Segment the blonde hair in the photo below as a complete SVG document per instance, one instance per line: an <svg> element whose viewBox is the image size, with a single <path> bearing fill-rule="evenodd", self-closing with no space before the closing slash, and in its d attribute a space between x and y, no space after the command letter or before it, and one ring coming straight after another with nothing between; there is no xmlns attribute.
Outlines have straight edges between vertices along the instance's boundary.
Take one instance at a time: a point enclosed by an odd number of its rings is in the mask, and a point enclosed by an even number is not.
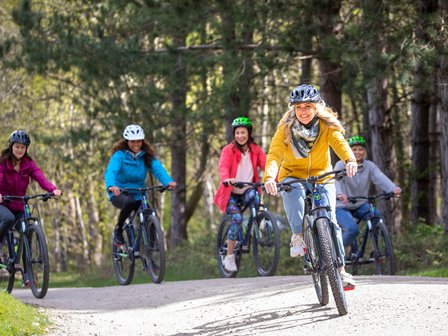
<svg viewBox="0 0 448 336"><path fill-rule="evenodd" d="M345 134L345 131L341 122L337 117L337 113L330 108L326 106L325 102L322 100L318 103L314 103L317 111L316 115L320 119L330 128L338 130L343 134ZM290 143L291 139L291 129L296 119L297 120L294 107L297 104L289 104L289 111L285 112L279 123L279 127L282 126L285 134L285 144Z"/></svg>

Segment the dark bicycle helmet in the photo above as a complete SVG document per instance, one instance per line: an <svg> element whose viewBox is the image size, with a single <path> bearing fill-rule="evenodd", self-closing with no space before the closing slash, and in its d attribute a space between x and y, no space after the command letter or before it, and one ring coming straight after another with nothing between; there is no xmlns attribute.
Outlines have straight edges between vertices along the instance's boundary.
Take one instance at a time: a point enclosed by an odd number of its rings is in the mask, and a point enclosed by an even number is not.
<svg viewBox="0 0 448 336"><path fill-rule="evenodd" d="M9 142L11 145L15 143L19 143L24 145L28 147L30 145L31 141L29 135L23 130L17 130L13 132L12 132L9 138Z"/></svg>
<svg viewBox="0 0 448 336"><path fill-rule="evenodd" d="M290 103L295 104L304 102L308 102L317 103L321 101L321 97L319 92L314 86L306 84L298 85L295 89L294 88L290 94L290 100L289 98Z"/></svg>
<svg viewBox="0 0 448 336"><path fill-rule="evenodd" d="M348 139L348 144L349 142L350 147L357 145L360 145L364 147L366 146L366 141L364 137L358 135L354 135L356 136L353 136Z"/></svg>
<svg viewBox="0 0 448 336"><path fill-rule="evenodd" d="M249 118L245 117L237 117L239 118L235 118L232 123L232 128L235 133L235 129L239 127L245 127L248 129L249 133L250 134L251 134L253 126L252 122Z"/></svg>

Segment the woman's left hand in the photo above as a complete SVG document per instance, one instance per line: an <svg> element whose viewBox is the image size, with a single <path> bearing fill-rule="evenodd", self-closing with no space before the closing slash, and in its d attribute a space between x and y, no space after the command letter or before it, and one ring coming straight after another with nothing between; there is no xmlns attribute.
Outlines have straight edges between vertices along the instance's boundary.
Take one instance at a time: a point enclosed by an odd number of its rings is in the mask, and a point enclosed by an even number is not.
<svg viewBox="0 0 448 336"><path fill-rule="evenodd" d="M176 189L177 185L177 184L174 180L173 182L169 182L168 184L168 188L171 189Z"/></svg>
<svg viewBox="0 0 448 336"><path fill-rule="evenodd" d="M356 175L358 167L358 164L355 162L348 162L346 165L346 170L347 176L352 177Z"/></svg>

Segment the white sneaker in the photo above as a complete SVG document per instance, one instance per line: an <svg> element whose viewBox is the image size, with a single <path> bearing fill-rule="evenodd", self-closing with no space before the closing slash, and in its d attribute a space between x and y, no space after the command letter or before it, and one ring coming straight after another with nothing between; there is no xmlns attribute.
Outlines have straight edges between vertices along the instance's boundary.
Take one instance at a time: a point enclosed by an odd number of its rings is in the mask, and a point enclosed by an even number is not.
<svg viewBox="0 0 448 336"><path fill-rule="evenodd" d="M344 271L343 270L340 274L343 287L349 289L354 289L356 285L356 283L351 274Z"/></svg>
<svg viewBox="0 0 448 336"><path fill-rule="evenodd" d="M306 246L304 242L301 234L295 234L293 233L291 237L290 250L290 256L293 257L304 256L306 253Z"/></svg>
<svg viewBox="0 0 448 336"><path fill-rule="evenodd" d="M234 254L230 255L226 255L226 256L223 261L223 265L226 270L230 272L235 272L237 271L237 267L235 262L235 258Z"/></svg>

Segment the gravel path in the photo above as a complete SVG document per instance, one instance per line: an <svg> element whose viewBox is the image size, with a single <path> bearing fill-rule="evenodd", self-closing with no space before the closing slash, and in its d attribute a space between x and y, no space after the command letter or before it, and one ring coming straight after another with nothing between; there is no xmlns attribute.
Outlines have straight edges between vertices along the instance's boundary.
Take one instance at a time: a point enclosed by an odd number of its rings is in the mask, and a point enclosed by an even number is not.
<svg viewBox="0 0 448 336"><path fill-rule="evenodd" d="M339 335L448 335L448 279L440 278L386 276L376 277L356 277L358 285L355 291L346 292L349 308L348 316L339 317L332 297L328 306L323 307L318 304L310 276L277 276L267 277L167 282L157 285L153 284L91 288L71 288L51 289L43 300L35 299L29 290L15 289L12 294L24 302L41 307L50 317L54 325L48 335L167 335L171 336L190 335L218 336L231 334L238 335Z"/></svg>

